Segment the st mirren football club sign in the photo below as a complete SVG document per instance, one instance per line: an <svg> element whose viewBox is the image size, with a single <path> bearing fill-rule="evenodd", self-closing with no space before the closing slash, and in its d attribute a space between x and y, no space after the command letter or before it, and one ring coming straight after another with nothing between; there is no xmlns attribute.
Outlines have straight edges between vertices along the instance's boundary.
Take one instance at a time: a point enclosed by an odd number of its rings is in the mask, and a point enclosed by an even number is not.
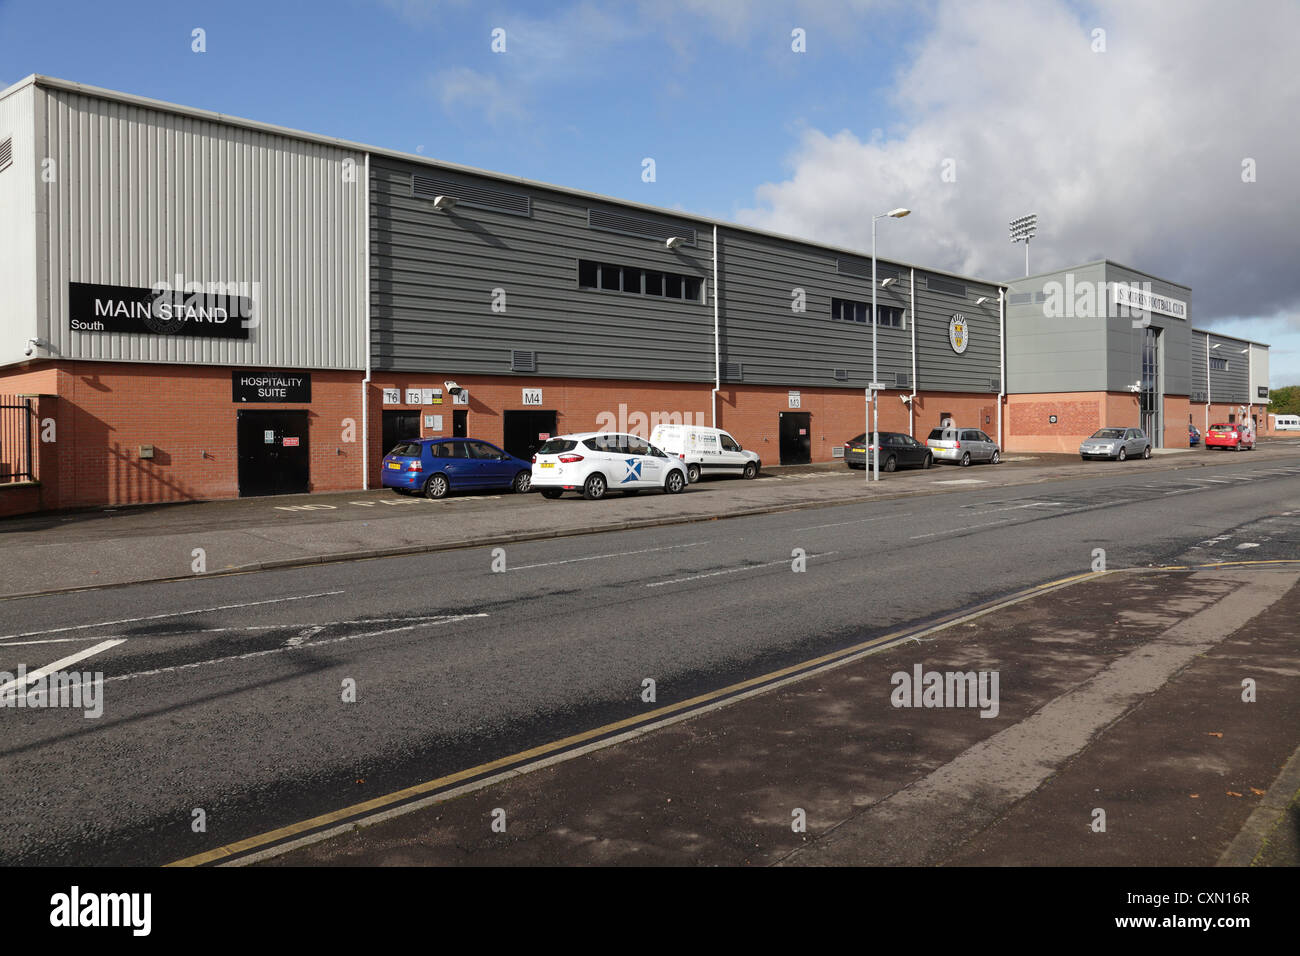
<svg viewBox="0 0 1300 956"><path fill-rule="evenodd" d="M68 299L69 329L84 333L131 333L148 335L248 339L253 316L253 305L251 297L214 292L197 292L70 282Z"/></svg>
<svg viewBox="0 0 1300 956"><path fill-rule="evenodd" d="M949 325L949 338L952 349L959 355L966 351L969 340L969 327L966 317L960 313L952 315Z"/></svg>

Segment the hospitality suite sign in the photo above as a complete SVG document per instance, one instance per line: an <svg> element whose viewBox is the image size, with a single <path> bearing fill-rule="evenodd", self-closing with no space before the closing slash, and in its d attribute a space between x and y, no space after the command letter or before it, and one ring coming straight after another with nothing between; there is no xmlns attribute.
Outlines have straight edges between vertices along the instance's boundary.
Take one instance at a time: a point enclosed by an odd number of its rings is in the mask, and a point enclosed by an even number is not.
<svg viewBox="0 0 1300 956"><path fill-rule="evenodd" d="M175 289L164 284L148 288L69 282L69 327L72 331L94 333L125 333L248 340L250 327L255 324L252 297L230 293L230 284L211 284L200 292L191 288Z"/></svg>

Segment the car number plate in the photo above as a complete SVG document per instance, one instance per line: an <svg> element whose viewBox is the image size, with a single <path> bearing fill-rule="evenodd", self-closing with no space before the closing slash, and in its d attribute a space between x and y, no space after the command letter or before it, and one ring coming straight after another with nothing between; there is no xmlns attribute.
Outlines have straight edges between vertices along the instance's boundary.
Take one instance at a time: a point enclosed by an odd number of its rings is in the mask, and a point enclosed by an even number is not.
<svg viewBox="0 0 1300 956"><path fill-rule="evenodd" d="M395 470L400 470L400 464L393 462L387 462L387 468Z"/></svg>
<svg viewBox="0 0 1300 956"><path fill-rule="evenodd" d="M549 469L555 467L554 463L547 462L539 463L541 469Z"/></svg>

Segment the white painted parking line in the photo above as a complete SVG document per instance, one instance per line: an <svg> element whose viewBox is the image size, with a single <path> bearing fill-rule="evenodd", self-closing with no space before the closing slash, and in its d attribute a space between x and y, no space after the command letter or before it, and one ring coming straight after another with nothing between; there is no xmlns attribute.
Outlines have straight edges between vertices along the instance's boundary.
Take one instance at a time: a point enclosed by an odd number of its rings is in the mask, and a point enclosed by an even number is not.
<svg viewBox="0 0 1300 956"><path fill-rule="evenodd" d="M61 659L43 667L28 672L21 678L15 678L0 686L0 695L4 695L12 689L18 688L20 682L24 686L50 674L123 643L126 639L107 640Z"/></svg>
<svg viewBox="0 0 1300 956"><path fill-rule="evenodd" d="M506 568L507 571L517 571L547 567L604 559L614 558L693 547L706 544L709 542L694 542L685 544L607 554L589 556Z"/></svg>
<svg viewBox="0 0 1300 956"><path fill-rule="evenodd" d="M803 531L878 521L909 516L913 513L900 513L881 516L824 524L793 529L795 531Z"/></svg>
<svg viewBox="0 0 1300 956"><path fill-rule="evenodd" d="M6 635L0 635L0 641L26 637L134 623L176 617L181 617L224 610L245 608L343 594L343 589L311 594L235 604L131 618L17 633Z"/></svg>
<svg viewBox="0 0 1300 956"><path fill-rule="evenodd" d="M718 576L761 569L778 565L789 565L793 558L783 558L775 561L686 576L659 582L646 583L645 587L652 588ZM833 555L839 553L835 551L806 554L809 559Z"/></svg>

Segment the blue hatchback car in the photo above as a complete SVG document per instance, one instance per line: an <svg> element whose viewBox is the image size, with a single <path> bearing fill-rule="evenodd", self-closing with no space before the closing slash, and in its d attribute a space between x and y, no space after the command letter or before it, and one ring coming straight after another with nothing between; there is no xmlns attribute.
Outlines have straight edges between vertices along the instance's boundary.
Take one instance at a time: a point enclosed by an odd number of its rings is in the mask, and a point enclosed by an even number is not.
<svg viewBox="0 0 1300 956"><path fill-rule="evenodd" d="M521 494L531 490L531 463L516 457L485 441L465 438L427 438L406 440L397 444L381 463L381 484L402 493L419 493L433 499L443 499L451 491L508 487Z"/></svg>

